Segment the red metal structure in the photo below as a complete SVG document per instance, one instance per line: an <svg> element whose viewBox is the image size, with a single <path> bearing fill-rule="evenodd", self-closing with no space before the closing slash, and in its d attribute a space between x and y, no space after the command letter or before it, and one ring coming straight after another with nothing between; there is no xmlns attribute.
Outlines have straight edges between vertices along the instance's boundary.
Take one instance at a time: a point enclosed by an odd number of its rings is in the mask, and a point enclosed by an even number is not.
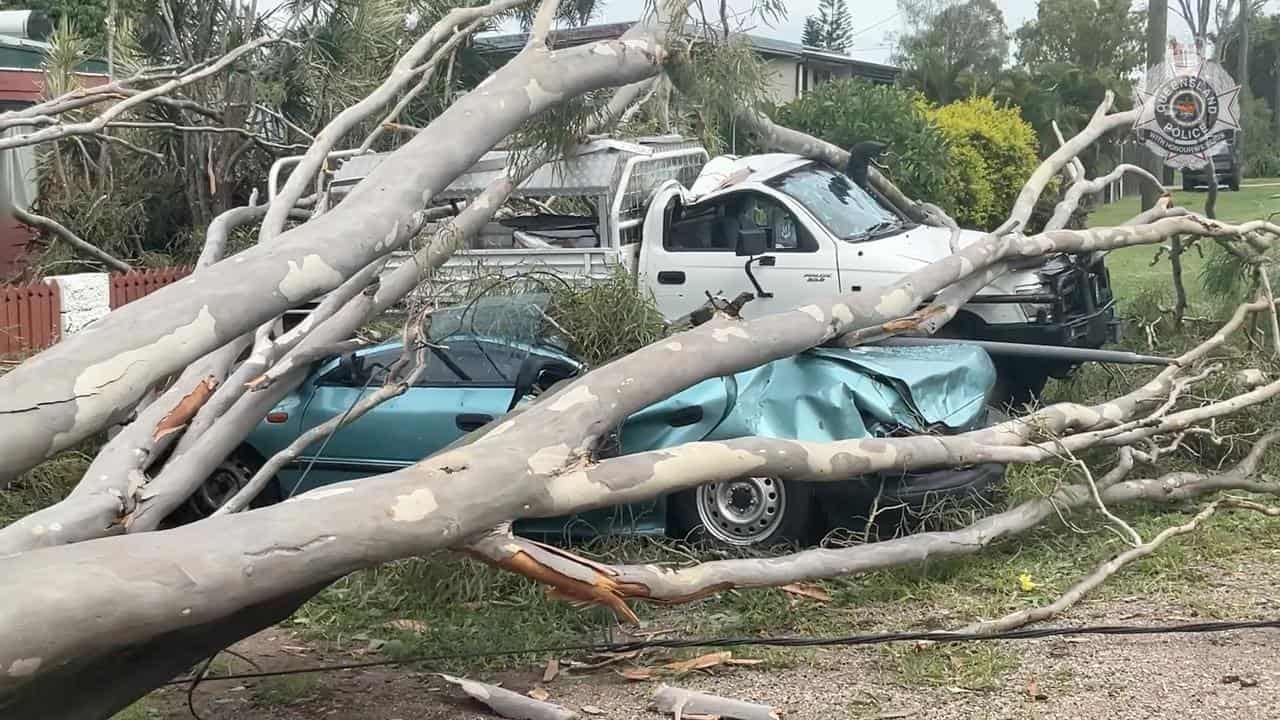
<svg viewBox="0 0 1280 720"><path fill-rule="evenodd" d="M190 274L193 268L189 266L176 266L178 267L150 268L124 273L111 273L110 278L110 309L115 309L127 303L141 298Z"/></svg>

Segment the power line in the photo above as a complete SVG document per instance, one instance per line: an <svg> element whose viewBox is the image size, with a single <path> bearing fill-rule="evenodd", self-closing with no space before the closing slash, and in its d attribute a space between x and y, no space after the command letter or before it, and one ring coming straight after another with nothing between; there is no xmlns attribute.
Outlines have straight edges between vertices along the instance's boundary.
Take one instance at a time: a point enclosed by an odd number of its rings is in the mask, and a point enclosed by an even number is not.
<svg viewBox="0 0 1280 720"><path fill-rule="evenodd" d="M648 649L663 648L770 646L775 647L859 646L901 642L926 642L949 643L1000 640L1024 640L1089 635L1117 636L1215 633L1253 629L1280 629L1280 619L1263 620L1222 621L1165 625L1109 625L1066 627L1023 628L992 632L963 632L929 631L877 633L829 637L803 636L689 638L650 639L628 642L548 646L488 651L413 656L395 659L329 665L208 677L192 676L170 681L164 685L188 684L358 669L417 663L436 663L444 661L576 652L619 653Z"/></svg>
<svg viewBox="0 0 1280 720"><path fill-rule="evenodd" d="M852 38L856 37L894 20L902 15L903 11L899 10L899 11L888 17L853 33L848 37Z"/></svg>

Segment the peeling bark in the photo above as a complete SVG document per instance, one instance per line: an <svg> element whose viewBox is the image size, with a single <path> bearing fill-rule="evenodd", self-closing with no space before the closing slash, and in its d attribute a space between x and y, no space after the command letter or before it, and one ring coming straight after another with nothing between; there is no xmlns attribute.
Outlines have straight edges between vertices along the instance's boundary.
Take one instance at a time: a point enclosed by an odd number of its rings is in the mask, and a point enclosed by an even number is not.
<svg viewBox="0 0 1280 720"><path fill-rule="evenodd" d="M579 717L577 713L555 704L541 701L489 684L441 674L442 679L461 688L468 696L488 707L498 715L515 720L573 720Z"/></svg>
<svg viewBox="0 0 1280 720"><path fill-rule="evenodd" d="M696 715L743 720L781 720L781 711L772 707L664 685L655 692L653 703L659 712L672 714L675 720L679 720L683 716Z"/></svg>

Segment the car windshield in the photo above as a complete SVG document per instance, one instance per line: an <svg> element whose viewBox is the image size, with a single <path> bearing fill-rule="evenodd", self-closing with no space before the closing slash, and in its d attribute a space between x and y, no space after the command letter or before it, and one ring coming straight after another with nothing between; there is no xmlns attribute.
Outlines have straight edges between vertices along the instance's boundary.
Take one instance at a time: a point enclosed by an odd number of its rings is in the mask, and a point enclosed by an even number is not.
<svg viewBox="0 0 1280 720"><path fill-rule="evenodd" d="M863 241L890 234L904 228L903 220L879 204L871 195L851 181L847 176L823 165L811 163L786 173L769 181L768 185L794 198L835 236L848 241Z"/></svg>
<svg viewBox="0 0 1280 720"><path fill-rule="evenodd" d="M433 342L445 343L459 337L482 338L531 347L540 346L562 349L568 345L555 331L555 327L546 321L546 309L551 299L548 293L527 293L507 296L484 296L456 306L444 308L432 313L429 336Z"/></svg>

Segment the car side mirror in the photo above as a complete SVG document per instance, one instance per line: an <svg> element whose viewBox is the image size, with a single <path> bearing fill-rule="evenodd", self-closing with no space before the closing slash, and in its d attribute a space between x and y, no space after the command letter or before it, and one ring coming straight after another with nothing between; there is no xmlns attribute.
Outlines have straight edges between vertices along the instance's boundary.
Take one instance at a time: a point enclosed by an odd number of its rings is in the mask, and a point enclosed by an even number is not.
<svg viewBox="0 0 1280 720"><path fill-rule="evenodd" d="M340 356L337 376L344 382L351 385L362 385L367 378L364 358L351 351Z"/></svg>
<svg viewBox="0 0 1280 720"><path fill-rule="evenodd" d="M757 256L768 252L768 230L764 228L752 229L738 228L735 249L736 256Z"/></svg>

